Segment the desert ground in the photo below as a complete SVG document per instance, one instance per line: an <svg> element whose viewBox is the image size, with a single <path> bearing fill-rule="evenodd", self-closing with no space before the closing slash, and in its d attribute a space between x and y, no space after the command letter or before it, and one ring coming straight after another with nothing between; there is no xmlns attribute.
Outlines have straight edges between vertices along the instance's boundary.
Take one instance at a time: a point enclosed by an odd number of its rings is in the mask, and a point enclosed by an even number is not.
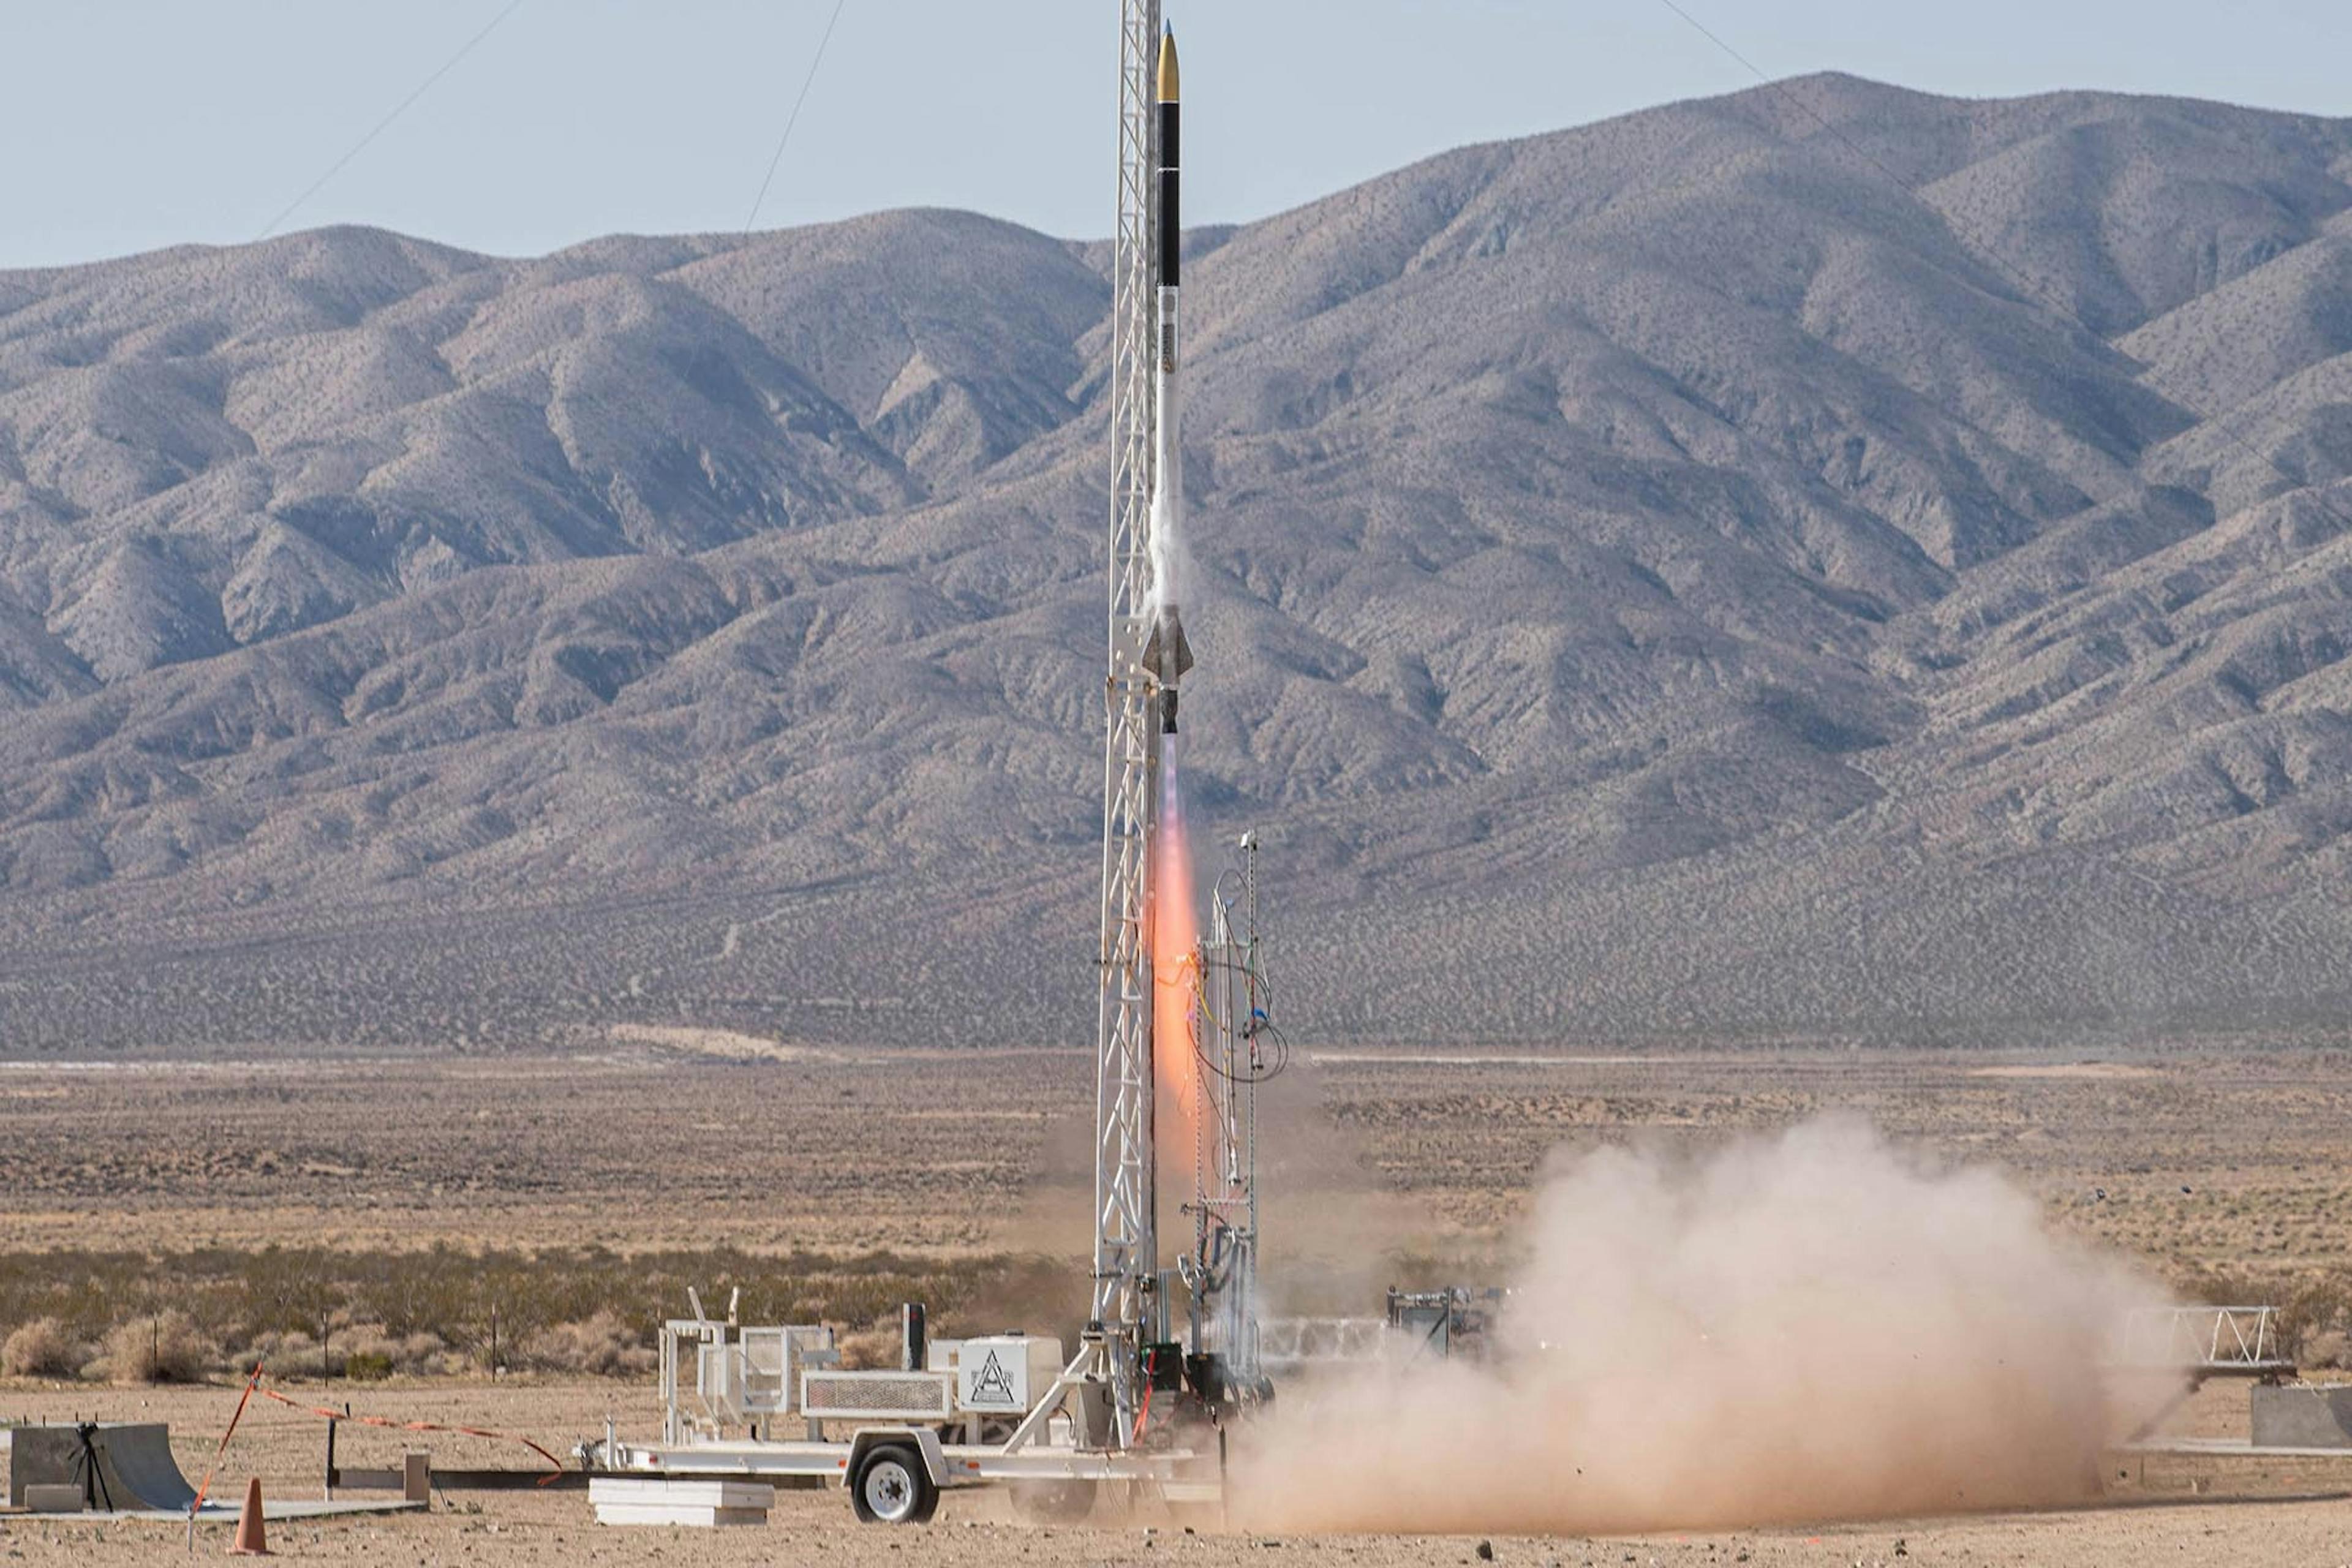
<svg viewBox="0 0 2352 1568"><path fill-rule="evenodd" d="M929 1530L896 1531L856 1525L838 1491L782 1491L768 1527L706 1531L601 1529L583 1494L480 1493L437 1496L429 1513L274 1526L270 1544L282 1556L352 1563L523 1565L578 1563L855 1563L1194 1564L1201 1568L1300 1562L1350 1568L1475 1563L1478 1541L1489 1542L1496 1563L1526 1568L1754 1564L1822 1565L2166 1563L2335 1568L2352 1561L2352 1499L2345 1493L2347 1461L2284 1466L2200 1461L2192 1473L2121 1470L2103 1508L1737 1531L1595 1537L1300 1535L1185 1528L1148 1515L1120 1526L1034 1526L1014 1520L1000 1494L950 1493ZM608 1414L625 1427L656 1418L649 1390L634 1384L574 1383L548 1386L452 1385L375 1390L362 1403L398 1419L497 1421L558 1435L598 1431ZM95 1412L171 1421L183 1468L200 1477L236 1391L180 1388L114 1394L10 1388L4 1396L7 1414L52 1418ZM159 1522L0 1520L0 1559L29 1564L137 1563L184 1557L185 1528ZM259 1474L274 1494L318 1497L323 1445L320 1422L265 1407L247 1415L223 1476ZM388 1463L412 1438L345 1427L338 1453L348 1465ZM433 1437L436 1458L451 1466L512 1462L493 1445ZM208 1524L196 1544L207 1555L226 1545L226 1527ZM2227 1422L2233 1397L2222 1393L2197 1415Z"/></svg>
<svg viewBox="0 0 2352 1568"><path fill-rule="evenodd" d="M768 1300L811 1301L879 1257L878 1285L946 1293L940 1331L1007 1327L1009 1278L1045 1294L1077 1289L1090 1058L1074 1051L868 1053L759 1047L736 1037L667 1034L567 1058L107 1066L25 1062L0 1068L0 1143L10 1151L0 1247L16 1290L50 1258L139 1254L160 1289L204 1259L398 1257L433 1246L605 1258L624 1276L638 1258L665 1283L708 1266L768 1284ZM1511 1263L1513 1223L1549 1163L1608 1142L1696 1150L1834 1109L1864 1117L1930 1159L1997 1166L2035 1195L2053 1226L2128 1254L2184 1292L2274 1299L2325 1284L2352 1253L2352 1056L2189 1040L2134 1052L1906 1051L1819 1047L1719 1053L1307 1051L1265 1105L1269 1247L1294 1310L1375 1312L1383 1284L1479 1279ZM2116 1456L2097 1507L1595 1539L1489 1537L1498 1563L2352 1563L2352 1459ZM1025 1525L991 1494L951 1495L929 1532L857 1528L838 1493L783 1494L769 1528L705 1535L599 1530L579 1493L439 1497L429 1515L278 1527L281 1552L346 1562L951 1562L1266 1561L1270 1552L1363 1563L1476 1562L1477 1538L1185 1532L1165 1521L1081 1528ZM298 1396L383 1415L519 1430L562 1452L614 1419L625 1435L656 1425L651 1377L530 1372L492 1383L478 1371L323 1382L299 1359L270 1378ZM0 1419L167 1419L190 1476L203 1474L236 1395L226 1347L207 1383L170 1388L22 1378L0 1383ZM323 1424L276 1405L256 1405L222 1463L223 1485L317 1496ZM182 1531L151 1525L0 1519L0 1559L30 1563L131 1562L184 1551ZM367 1466L420 1441L446 1467L519 1462L513 1447L343 1428L342 1462ZM2214 1382L2169 1418L2171 1434L2243 1436L2243 1386ZM2344 1350L2333 1309L2314 1312L2305 1363L2333 1362ZM1075 1303L1044 1302L1032 1321L1057 1323Z"/></svg>

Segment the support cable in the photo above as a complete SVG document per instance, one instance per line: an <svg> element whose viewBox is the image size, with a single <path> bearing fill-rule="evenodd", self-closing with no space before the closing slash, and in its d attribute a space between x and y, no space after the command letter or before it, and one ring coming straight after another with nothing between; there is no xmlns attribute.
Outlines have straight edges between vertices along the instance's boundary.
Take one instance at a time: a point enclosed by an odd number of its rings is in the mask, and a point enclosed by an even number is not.
<svg viewBox="0 0 2352 1568"><path fill-rule="evenodd" d="M509 4L393 109L253 237L255 243L267 238L409 109L519 8L524 0L509 0Z"/></svg>
<svg viewBox="0 0 2352 1568"><path fill-rule="evenodd" d="M801 89L789 114L745 222L743 234L750 235L816 75L846 0L836 0Z"/></svg>

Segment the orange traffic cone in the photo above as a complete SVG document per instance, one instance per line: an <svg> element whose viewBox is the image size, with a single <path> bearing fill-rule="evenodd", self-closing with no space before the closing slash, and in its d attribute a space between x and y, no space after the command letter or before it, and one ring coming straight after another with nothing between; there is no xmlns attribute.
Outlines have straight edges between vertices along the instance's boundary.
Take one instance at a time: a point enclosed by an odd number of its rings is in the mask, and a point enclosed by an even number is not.
<svg viewBox="0 0 2352 1568"><path fill-rule="evenodd" d="M231 1555L271 1555L266 1542L261 1482L257 1476L249 1479L245 1501L238 1519L235 1539L230 1548Z"/></svg>

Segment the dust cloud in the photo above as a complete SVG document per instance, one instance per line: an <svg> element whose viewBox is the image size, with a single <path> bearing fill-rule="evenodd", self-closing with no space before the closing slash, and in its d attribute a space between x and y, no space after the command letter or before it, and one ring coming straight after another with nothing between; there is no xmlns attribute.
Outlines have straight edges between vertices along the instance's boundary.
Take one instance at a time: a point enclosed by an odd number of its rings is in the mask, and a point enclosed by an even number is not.
<svg viewBox="0 0 2352 1568"><path fill-rule="evenodd" d="M1268 1417L1244 1429L1235 1468L1236 1515L1257 1528L1423 1531L1587 1531L1876 1516L2065 1501L2095 1489L2100 1448L2129 1423L2098 1369L2105 1342L2132 1308L2163 1304L2162 1292L2126 1267L2051 1234L2035 1200L1990 1170L1944 1168L1894 1148L1864 1122L1833 1117L1684 1161L1612 1147L1584 1153L1549 1171L1517 1243L1523 1261L1486 1362L1382 1368L1285 1393Z"/></svg>
<svg viewBox="0 0 2352 1568"><path fill-rule="evenodd" d="M1380 1316L1389 1285L1422 1285L1433 1268L1447 1279L1492 1272L1466 1257L1484 1258L1494 1250L1492 1236L1468 1237L1457 1216L1433 1209L1424 1194L1400 1190L1374 1168L1357 1132L1333 1118L1323 1069L1313 1057L1299 1051L1290 1056L1280 1074L1258 1089L1256 1155L1261 1208L1260 1316Z"/></svg>

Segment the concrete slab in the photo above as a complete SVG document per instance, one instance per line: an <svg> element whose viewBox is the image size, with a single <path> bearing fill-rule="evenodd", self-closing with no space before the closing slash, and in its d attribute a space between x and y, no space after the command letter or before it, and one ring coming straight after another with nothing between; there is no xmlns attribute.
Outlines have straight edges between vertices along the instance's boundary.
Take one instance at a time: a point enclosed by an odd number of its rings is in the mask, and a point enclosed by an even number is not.
<svg viewBox="0 0 2352 1568"><path fill-rule="evenodd" d="M425 1511L428 1505L396 1500L358 1502L310 1500L275 1500L265 1498L264 1513L265 1521L312 1521L353 1516ZM131 1521L188 1523L189 1514L184 1510L78 1510L53 1513L20 1509L5 1515L11 1519L38 1519L44 1521L81 1520L96 1522ZM195 1517L199 1524L235 1524L242 1504L209 1502Z"/></svg>
<svg viewBox="0 0 2352 1568"><path fill-rule="evenodd" d="M596 1477L591 1483L590 1495L599 1523L608 1525L678 1525L702 1528L765 1524L773 1503L774 1489L765 1483L724 1479L673 1479Z"/></svg>
<svg viewBox="0 0 2352 1568"><path fill-rule="evenodd" d="M2250 1390L2252 1442L2257 1447L2294 1447L2352 1450L2352 1385L2255 1386Z"/></svg>
<svg viewBox="0 0 2352 1568"><path fill-rule="evenodd" d="M2257 1446L2248 1438L2174 1436L2147 1439L2116 1446L2112 1451L2122 1454L2257 1458L2310 1458L2352 1459L2352 1447L2341 1446Z"/></svg>

